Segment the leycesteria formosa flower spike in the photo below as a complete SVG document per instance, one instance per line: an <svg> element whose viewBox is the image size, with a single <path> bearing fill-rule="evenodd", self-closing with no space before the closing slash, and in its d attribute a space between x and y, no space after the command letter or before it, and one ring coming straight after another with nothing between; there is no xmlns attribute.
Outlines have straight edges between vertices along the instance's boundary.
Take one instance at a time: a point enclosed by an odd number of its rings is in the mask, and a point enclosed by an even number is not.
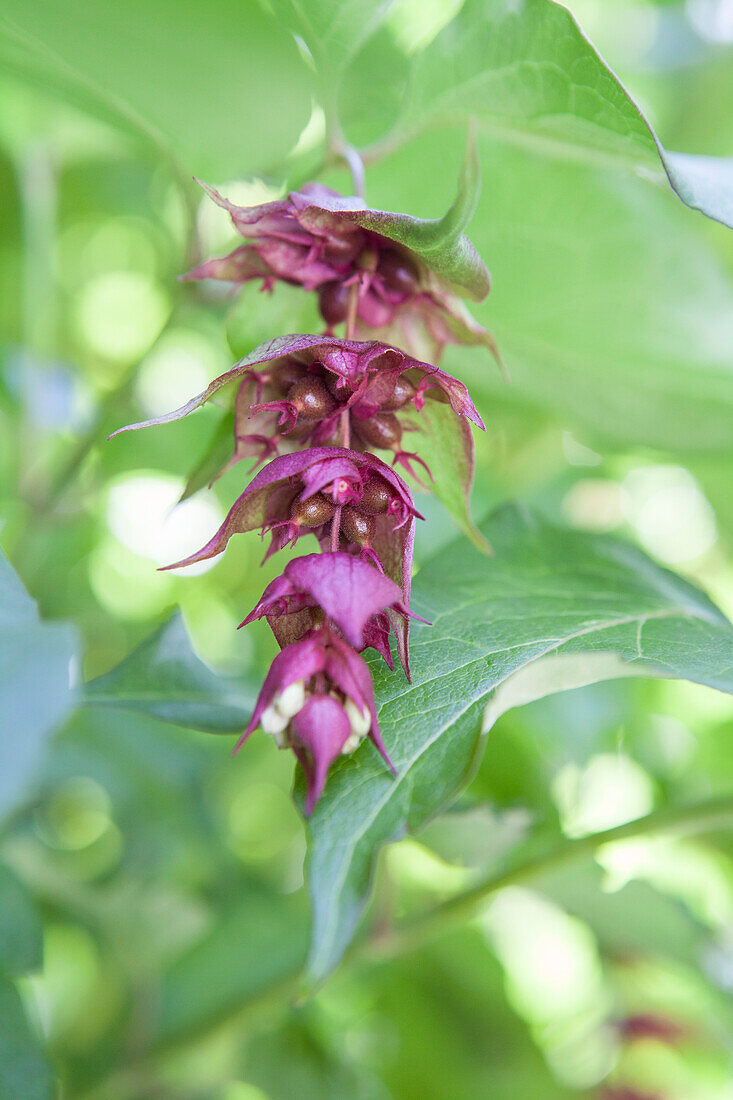
<svg viewBox="0 0 733 1100"><path fill-rule="evenodd" d="M469 315L458 295L481 301L490 290L490 274L471 244L463 237L462 263L437 274L421 255L401 243L420 222L412 216L368 209L360 198L343 195L313 182L281 199L248 208L235 205L209 185L201 184L211 199L230 214L235 229L247 241L226 257L209 260L190 271L183 279L217 279L239 284L261 278L266 289L278 280L317 291L321 313L330 330L350 317L352 288L355 293L354 334L368 337L378 330L393 332L397 341L419 353L437 359L446 343L485 345L499 358L493 338Z"/></svg>
<svg viewBox="0 0 733 1100"><path fill-rule="evenodd" d="M446 343L485 344L498 356L493 340L465 311L458 294L481 300L489 291L489 272L460 230L473 207L464 190L444 218L433 222L367 209L359 198L346 198L314 183L277 201L245 210L204 185L212 200L227 210L245 242L228 256L203 263L184 278L216 278L240 284L259 278L268 290L278 279L317 293L326 335L285 335L257 348L185 405L166 415L118 429L124 431L177 421L213 399L231 411L234 437L231 457L221 456L221 432L188 487L218 476L243 459L254 460L252 471L267 462L233 505L221 527L204 547L176 565L187 565L221 554L233 534L258 529L269 541L265 558L310 533L321 551L289 561L241 625L265 618L280 646L236 751L258 726L294 752L307 780L306 813L311 814L337 756L352 753L368 736L394 773L378 727L372 678L361 652L372 647L393 667L392 637L407 679L410 675L408 644L413 547L417 512L410 489L393 467L399 464L417 477L416 465L433 475L418 452L420 439L438 456L461 455L453 466L458 492L468 493L473 466L473 440L468 422L485 428L464 384L430 363ZM413 452L404 445L409 432L418 441ZM437 482L445 500L447 476ZM332 330L344 322L343 339Z"/></svg>
<svg viewBox="0 0 733 1100"><path fill-rule="evenodd" d="M295 334L264 344L211 383L204 392L169 414L118 429L117 433L178 421L215 397L234 407L234 454L223 470L245 458L255 457L257 465L276 451L341 443L346 436L352 449L391 452L394 461L408 464L416 458L402 447L403 433L419 425L420 412L428 400L447 403L456 415L465 418L484 430L484 425L463 383L428 363L422 362L398 349L376 341L356 341Z"/></svg>
<svg viewBox="0 0 733 1100"><path fill-rule="evenodd" d="M352 754L365 737L369 738L383 757L389 768L396 774L383 743L377 719L371 675L364 661L345 640L328 627L324 627L285 647L274 659L259 695L251 720L235 749L235 753L258 726L273 737L280 748L292 748L303 769L307 783L306 812L309 816L323 789L329 767L338 756Z"/></svg>

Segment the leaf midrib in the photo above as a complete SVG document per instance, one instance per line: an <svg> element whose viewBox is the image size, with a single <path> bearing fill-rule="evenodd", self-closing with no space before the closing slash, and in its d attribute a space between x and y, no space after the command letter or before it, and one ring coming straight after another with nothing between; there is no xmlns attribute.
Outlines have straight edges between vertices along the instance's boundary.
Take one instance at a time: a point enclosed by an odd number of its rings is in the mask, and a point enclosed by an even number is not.
<svg viewBox="0 0 733 1100"><path fill-rule="evenodd" d="M331 878L336 888L331 890L331 897L339 895L344 884L354 851L383 808L399 788L402 781L411 771L417 761L444 733L448 725L439 728L428 741L424 742L387 789L384 795L365 818L363 823L344 849L338 870ZM531 660L539 660L561 645L588 634L636 622L642 625L650 619L680 617L700 618L705 621L701 616L691 615L683 609L675 607L621 618L603 624L587 627L554 641ZM484 696L470 700L464 708L451 716L450 725L454 724ZM378 710L413 690L445 677L440 675L408 689L384 703ZM327 943L331 944L333 923L338 917L335 906L330 906L330 911L333 915L326 925ZM484 695L488 695L513 673L507 671ZM462 671L480 662L477 659L452 671ZM321 950L314 957L315 962L325 952Z"/></svg>

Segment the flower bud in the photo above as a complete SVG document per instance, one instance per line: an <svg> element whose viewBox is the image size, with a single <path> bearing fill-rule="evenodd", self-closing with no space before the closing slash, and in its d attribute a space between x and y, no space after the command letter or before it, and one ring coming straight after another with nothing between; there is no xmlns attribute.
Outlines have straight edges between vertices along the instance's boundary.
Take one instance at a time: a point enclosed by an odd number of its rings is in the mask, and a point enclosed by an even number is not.
<svg viewBox="0 0 733 1100"><path fill-rule="evenodd" d="M278 363L268 374L268 379L279 394L286 395L294 385L303 378L304 372L304 367L292 359L285 358L282 362Z"/></svg>
<svg viewBox="0 0 733 1100"><path fill-rule="evenodd" d="M328 373L325 380L327 388L332 395L336 398L339 403L346 403L354 390L347 380L339 375Z"/></svg>
<svg viewBox="0 0 733 1100"><path fill-rule="evenodd" d="M375 528L375 523L373 518L360 512L349 506L344 508L341 515L341 529L343 533L350 541L362 546L369 545L373 539Z"/></svg>
<svg viewBox="0 0 733 1100"><path fill-rule="evenodd" d="M414 266L405 255L390 249L382 252L378 266L378 273L383 279L389 289L401 294L410 295L415 292L418 280L418 275Z"/></svg>
<svg viewBox="0 0 733 1100"><path fill-rule="evenodd" d="M389 450L399 443L402 433L402 427L393 412L379 412L364 420L352 420L352 425L355 432L363 442L376 448Z"/></svg>
<svg viewBox="0 0 733 1100"><path fill-rule="evenodd" d="M296 407L300 416L309 420L317 420L328 416L336 407L336 402L324 385L318 378L306 376L295 383L289 390L287 394L287 401Z"/></svg>
<svg viewBox="0 0 733 1100"><path fill-rule="evenodd" d="M318 296L321 316L330 327L345 321L348 313L351 288L340 281L336 280L325 284L320 288Z"/></svg>
<svg viewBox="0 0 733 1100"><path fill-rule="evenodd" d="M396 378L394 389L392 395L381 402L381 408L385 411L392 411L401 408L413 398L416 392L416 387L403 375Z"/></svg>
<svg viewBox="0 0 733 1100"><path fill-rule="evenodd" d="M362 497L358 505L358 511L368 514L382 514L386 513L392 500L392 495L387 486L381 479L373 478L364 486Z"/></svg>
<svg viewBox="0 0 733 1100"><path fill-rule="evenodd" d="M291 509L291 518L298 524L308 527L316 527L329 521L334 515L336 506L319 492L304 501L295 501Z"/></svg>

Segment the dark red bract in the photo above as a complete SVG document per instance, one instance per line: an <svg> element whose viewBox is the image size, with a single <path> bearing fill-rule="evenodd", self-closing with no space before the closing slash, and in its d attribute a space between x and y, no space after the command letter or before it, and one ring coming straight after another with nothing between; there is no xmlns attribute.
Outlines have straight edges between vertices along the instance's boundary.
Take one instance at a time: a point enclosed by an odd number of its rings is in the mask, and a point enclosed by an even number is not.
<svg viewBox="0 0 733 1100"><path fill-rule="evenodd" d="M330 330L348 320L352 308L354 334L367 337L379 330L393 331L398 341L418 353L437 359L446 343L483 344L499 357L492 337L470 316L457 295L456 286L440 277L419 254L394 239L403 235L407 216L367 209L360 198L342 195L321 185L310 183L280 199L246 209L231 202L208 184L201 185L212 200L230 214L235 229L247 242L226 256L205 261L182 277L189 280L213 278L239 284L259 278L267 290L278 280L318 292L319 309ZM466 240L471 284L458 288L480 300L488 294L490 286L489 272Z"/></svg>
<svg viewBox="0 0 733 1100"><path fill-rule="evenodd" d="M347 553L329 552L302 557L288 563L283 574L270 583L255 607L241 625L265 616L281 647L296 640L326 617L357 651L372 646L377 649L392 667L389 639L390 628L394 632L405 673L409 676L408 647L408 620L410 613L399 585L367 562Z"/></svg>
<svg viewBox="0 0 733 1100"><path fill-rule="evenodd" d="M122 428L115 434L179 420L215 397L228 397L234 408L234 454L224 469L242 459L255 457L257 466L280 450L338 443L346 435L351 447L360 451L382 450L393 453L394 460L410 470L419 457L402 448L403 433L419 425L419 413L428 399L448 403L457 416L464 417L483 429L484 425L463 383L428 363L424 363L393 347L374 341L363 342L303 335L285 337L260 347L215 381L202 393L171 413Z"/></svg>

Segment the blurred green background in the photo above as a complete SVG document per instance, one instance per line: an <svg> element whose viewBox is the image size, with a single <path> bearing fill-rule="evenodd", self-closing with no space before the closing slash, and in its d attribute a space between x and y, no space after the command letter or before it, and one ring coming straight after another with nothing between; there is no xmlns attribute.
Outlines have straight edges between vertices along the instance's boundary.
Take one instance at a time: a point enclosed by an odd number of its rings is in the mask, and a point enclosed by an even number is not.
<svg viewBox="0 0 733 1100"><path fill-rule="evenodd" d="M733 1095L733 853L730 835L634 840L496 895L478 918L399 958L358 957L305 1003L293 1003L290 982L306 950L308 909L303 883L304 827L291 799L292 762L259 735L234 759L227 741L124 712L87 707L67 722L44 751L32 788L3 824L0 905L6 914L0 964L15 981L1 997L0 1063L27 1067L19 1077L0 1074L0 1096L131 1100L145 1097L226 1100L635 1097L639 1100L729 1100ZM221 560L176 574L155 572L206 542L243 484L240 468L173 510L190 467L218 425L213 408L171 427L103 442L117 426L175 408L257 343L285 331L318 331L312 303L287 287L269 298L250 285L235 299L220 287L176 283L195 253L220 254L234 241L228 220L188 183L198 174L244 205L282 194L285 180L318 168L325 123L302 52L264 4L167 5L84 3L9 5L0 58L0 372L0 543L45 618L73 621L84 638L84 677L105 673L179 606L198 655L217 672L260 678L274 651L265 626L235 629L283 560L261 568L258 537L239 537ZM547 151L483 130L483 194L469 233L491 270L495 289L475 314L495 332L514 379L507 388L481 351L448 349L443 366L468 382L489 430L477 442L476 516L517 495L560 523L621 535L706 589L726 612L733 611L730 541L733 524L733 240L728 230L683 206L650 168ZM475 778L453 811L385 852L371 910L375 924L447 896L530 840L536 824L570 837L610 827L667 804L730 792L733 775L733 707L727 697L691 684L627 680L581 689L518 709L499 720ZM733 149L733 5L727 0L652 3L581 0L569 6L639 102L669 149L724 155ZM356 47L339 95L346 137L364 147L386 133L413 53L425 47L461 6L453 0L394 4L370 40ZM452 200L465 133L460 125L429 128L367 168L368 200L373 206L438 217ZM423 494L417 565L456 534L441 506ZM319 178L348 192L347 174L331 166ZM84 77L69 77L78 54Z"/></svg>

